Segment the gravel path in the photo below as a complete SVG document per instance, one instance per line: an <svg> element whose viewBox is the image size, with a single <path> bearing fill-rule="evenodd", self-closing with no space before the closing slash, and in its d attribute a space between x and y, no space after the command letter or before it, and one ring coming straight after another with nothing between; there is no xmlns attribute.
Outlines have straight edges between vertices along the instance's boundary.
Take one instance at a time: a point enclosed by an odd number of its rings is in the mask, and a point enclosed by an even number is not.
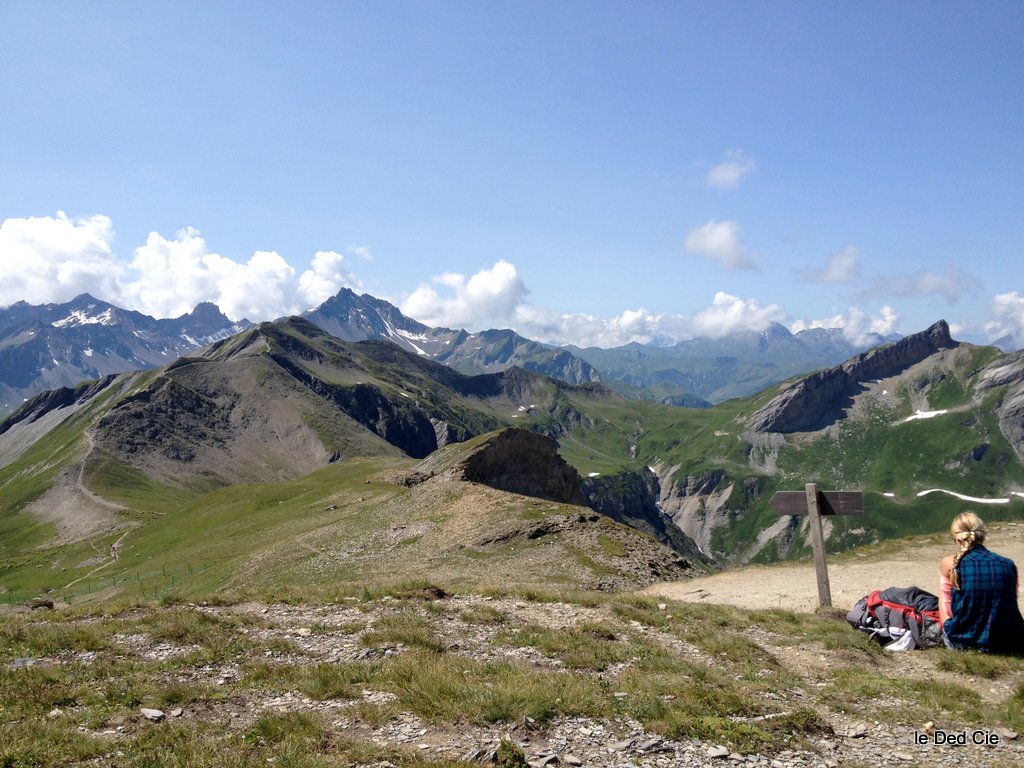
<svg viewBox="0 0 1024 768"><path fill-rule="evenodd" d="M655 584L642 590L643 594L656 595L684 601L718 603L753 609L766 607L812 612L818 607L817 585L813 561L794 565L753 566L686 581ZM867 555L832 558L828 567L833 607L848 610L859 599L873 590L893 586L917 586L937 595L939 586L938 560L954 551L951 545L942 542L934 544L916 544L904 550L878 557ZM1024 522L993 524L990 528L988 543L993 551L1011 558L1020 566L1024 566Z"/></svg>

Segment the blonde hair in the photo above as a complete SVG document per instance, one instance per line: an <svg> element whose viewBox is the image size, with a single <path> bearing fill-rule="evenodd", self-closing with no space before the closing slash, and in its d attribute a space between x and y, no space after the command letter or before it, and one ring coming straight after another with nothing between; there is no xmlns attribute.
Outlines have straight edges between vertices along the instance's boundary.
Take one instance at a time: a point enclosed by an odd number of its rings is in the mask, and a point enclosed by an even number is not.
<svg viewBox="0 0 1024 768"><path fill-rule="evenodd" d="M960 589L959 577L957 569L960 561L967 553L977 545L983 544L987 531L984 521L972 511L966 511L956 516L951 525L951 533L958 546L958 550L954 557L950 574L951 585L955 589Z"/></svg>

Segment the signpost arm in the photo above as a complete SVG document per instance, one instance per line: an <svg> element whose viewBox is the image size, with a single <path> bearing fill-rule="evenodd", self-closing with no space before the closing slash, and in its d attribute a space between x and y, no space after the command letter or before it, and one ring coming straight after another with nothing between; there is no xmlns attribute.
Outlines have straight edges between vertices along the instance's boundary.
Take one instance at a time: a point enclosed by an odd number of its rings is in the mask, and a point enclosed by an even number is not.
<svg viewBox="0 0 1024 768"><path fill-rule="evenodd" d="M811 540L815 564L819 602L819 607L831 607L832 603L825 553L825 544L820 514L818 485L814 483L809 483L805 485Z"/></svg>

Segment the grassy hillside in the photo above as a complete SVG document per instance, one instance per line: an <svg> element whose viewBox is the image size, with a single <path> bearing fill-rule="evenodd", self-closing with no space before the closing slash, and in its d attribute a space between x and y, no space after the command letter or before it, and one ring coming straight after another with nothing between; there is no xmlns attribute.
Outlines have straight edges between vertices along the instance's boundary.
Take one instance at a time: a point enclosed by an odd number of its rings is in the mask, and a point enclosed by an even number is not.
<svg viewBox="0 0 1024 768"><path fill-rule="evenodd" d="M443 578L448 584L561 585L571 588L623 587L681 575L674 555L643 535L579 507L505 493L475 484L444 480L403 484L417 463L408 459L355 459L329 466L293 481L276 484L239 484L195 495L161 486L113 461L95 467L90 480L92 489L125 506L122 529L67 545L47 547L41 530L32 549L17 541L5 541L0 580L0 602L14 603L43 593L74 604L112 598L159 599L169 595L193 599L212 594L240 597L252 593L292 594L329 585L355 585L418 577Z"/></svg>

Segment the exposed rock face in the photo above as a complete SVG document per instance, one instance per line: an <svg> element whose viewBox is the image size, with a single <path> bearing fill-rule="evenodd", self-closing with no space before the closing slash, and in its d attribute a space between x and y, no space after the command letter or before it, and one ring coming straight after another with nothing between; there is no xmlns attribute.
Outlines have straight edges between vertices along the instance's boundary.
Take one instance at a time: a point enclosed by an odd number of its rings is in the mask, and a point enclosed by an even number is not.
<svg viewBox="0 0 1024 768"><path fill-rule="evenodd" d="M707 555L711 552L711 538L716 527L728 523L729 519L727 505L733 489L733 481L721 470L709 471L677 476L678 467L666 467L657 465L655 469L660 480L660 491L659 506L675 525Z"/></svg>
<svg viewBox="0 0 1024 768"><path fill-rule="evenodd" d="M619 589L626 585L613 571L627 571L644 583L714 571L714 565L656 508L657 482L652 473L625 473L600 483L588 482L591 497L586 499L578 472L557 454L557 441L542 434L519 428L508 428L483 436L476 445L450 445L421 461L412 473L396 479L404 485L429 487L438 481L466 481L507 492L579 506L579 512L564 514L545 514L537 518L506 514L476 531L471 523L460 527L461 534L470 538L473 547L488 548L518 540L524 542L557 536L610 569L608 577L590 587L600 589ZM600 506L586 506L596 500ZM607 552L609 545L619 551Z"/></svg>
<svg viewBox="0 0 1024 768"><path fill-rule="evenodd" d="M986 368L981 372L979 382L976 388L976 394L983 397L996 388L1005 386L1009 388L996 408L1001 430L1014 449L1020 459L1024 461L1024 352L1018 352Z"/></svg>
<svg viewBox="0 0 1024 768"><path fill-rule="evenodd" d="M578 472L557 454L557 443L549 437L523 429L509 428L496 433L471 452L458 466L460 479L483 484L501 490L528 496L584 506L586 502L581 486L581 479Z"/></svg>
<svg viewBox="0 0 1024 768"><path fill-rule="evenodd" d="M863 353L840 365L811 375L792 385L752 416L748 424L752 431L786 433L819 430L840 419L844 410L853 404L853 397L861 391L861 383L895 375L941 350L955 348L958 343L951 338L948 325L945 321L939 321L923 332L906 337L895 343Z"/></svg>
<svg viewBox="0 0 1024 768"><path fill-rule="evenodd" d="M270 355L271 359L316 394L328 400L349 416L410 456L421 459L445 443L463 441L468 435L465 430L456 430L443 420L430 417L429 413L402 398L389 397L378 387L367 384L342 386L323 381L283 355Z"/></svg>
<svg viewBox="0 0 1024 768"><path fill-rule="evenodd" d="M647 467L640 471L624 471L616 475L587 478L583 482L583 491L590 507L618 522L639 530L669 546L676 551L697 562L710 566L711 560L703 555L695 542L680 529L659 507L660 486L657 476Z"/></svg>
<svg viewBox="0 0 1024 768"><path fill-rule="evenodd" d="M582 482L578 472L557 453L558 443L547 435L519 428L507 428L482 437L477 445L451 445L434 453L418 464L413 472L396 479L404 485L413 486L441 479L471 482L503 491L582 507L578 513L569 515L546 515L538 519L521 519L513 514L475 537L473 546L490 546L517 538L533 540L556 534L586 543L583 549L600 561L602 548L598 536L610 537L624 546L624 550L613 557L616 569L627 565L647 580L714 570L714 563L701 554L697 546L657 509L658 481L649 470ZM623 535L623 526L646 535Z"/></svg>
<svg viewBox="0 0 1024 768"><path fill-rule="evenodd" d="M29 423L54 410L72 405L90 398L110 385L118 375L112 374L95 381L86 381L73 388L63 387L41 393L32 398L14 413L0 423L0 435L17 424L24 422Z"/></svg>

